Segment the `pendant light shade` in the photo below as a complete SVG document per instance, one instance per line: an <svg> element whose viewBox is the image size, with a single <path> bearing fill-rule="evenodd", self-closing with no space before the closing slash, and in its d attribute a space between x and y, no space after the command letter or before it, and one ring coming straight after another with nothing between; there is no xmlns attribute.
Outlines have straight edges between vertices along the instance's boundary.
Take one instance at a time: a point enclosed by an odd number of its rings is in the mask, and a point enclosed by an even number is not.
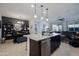
<svg viewBox="0 0 79 59"><path fill-rule="evenodd" d="M46 14L46 21L50 20L48 18L48 8L44 9L47 11L43 11L43 7L45 6L41 5L41 10L40 8L41 12L41 16L40 19L43 20L44 18L44 14ZM33 7L34 9L34 18L36 19L38 16L36 10L36 2L35 4L30 7Z"/></svg>
<svg viewBox="0 0 79 59"><path fill-rule="evenodd" d="M48 8L46 8L46 21L48 21Z"/></svg>
<svg viewBox="0 0 79 59"><path fill-rule="evenodd" d="M35 4L34 15L35 20L37 18L36 9L36 2Z"/></svg>
<svg viewBox="0 0 79 59"><path fill-rule="evenodd" d="M44 19L43 14L43 5L41 5L41 20L43 20Z"/></svg>
<svg viewBox="0 0 79 59"><path fill-rule="evenodd" d="M35 13L34 16L35 20L37 17L37 15Z"/></svg>

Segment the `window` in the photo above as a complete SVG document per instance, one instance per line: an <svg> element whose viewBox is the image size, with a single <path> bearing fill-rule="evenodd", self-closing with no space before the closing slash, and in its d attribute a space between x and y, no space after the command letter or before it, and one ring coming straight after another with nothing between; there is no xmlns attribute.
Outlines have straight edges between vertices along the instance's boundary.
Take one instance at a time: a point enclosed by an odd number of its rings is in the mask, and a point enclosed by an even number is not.
<svg viewBox="0 0 79 59"><path fill-rule="evenodd" d="M76 32L79 32L79 21L73 21L73 22L68 24L68 27L69 31L74 32L72 31Z"/></svg>
<svg viewBox="0 0 79 59"><path fill-rule="evenodd" d="M53 24L52 27L53 32L54 31L58 31L58 26Z"/></svg>
<svg viewBox="0 0 79 59"><path fill-rule="evenodd" d="M62 31L62 25L57 25L53 24L52 26L52 30L55 31Z"/></svg>

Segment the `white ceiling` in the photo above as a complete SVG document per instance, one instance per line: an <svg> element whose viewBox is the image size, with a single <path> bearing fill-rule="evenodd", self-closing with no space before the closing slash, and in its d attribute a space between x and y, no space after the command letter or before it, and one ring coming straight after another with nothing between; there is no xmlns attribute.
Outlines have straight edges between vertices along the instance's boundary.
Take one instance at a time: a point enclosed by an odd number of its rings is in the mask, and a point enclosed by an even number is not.
<svg viewBox="0 0 79 59"><path fill-rule="evenodd" d="M79 4L77 3L43 3L45 4L41 3L44 5L44 12L46 8L50 9L48 11L49 16L49 20L52 21L56 20L60 18L64 18L69 20L70 19L78 19L79 17ZM14 4L10 3L9 4L7 3L0 3L0 14L4 16L8 16L18 18L29 19L29 20L33 19L34 9L35 8L31 8L32 2L31 4L29 3L12 3ZM41 12L40 7L41 9L40 5L42 5L38 3L36 4L37 6L37 13L40 18ZM45 17L45 14L44 15Z"/></svg>

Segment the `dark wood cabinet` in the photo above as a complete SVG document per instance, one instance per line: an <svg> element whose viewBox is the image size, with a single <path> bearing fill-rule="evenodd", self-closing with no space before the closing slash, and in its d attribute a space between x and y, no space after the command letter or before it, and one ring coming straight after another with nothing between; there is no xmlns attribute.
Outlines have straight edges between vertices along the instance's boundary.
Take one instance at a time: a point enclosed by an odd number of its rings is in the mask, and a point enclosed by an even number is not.
<svg viewBox="0 0 79 59"><path fill-rule="evenodd" d="M30 56L48 56L52 54L60 45L60 35L58 35L53 37L52 37L38 41L36 41L32 39L30 39Z"/></svg>
<svg viewBox="0 0 79 59"><path fill-rule="evenodd" d="M44 56L49 56L51 53L51 49L50 42L50 38L49 38L47 39L46 39L42 41L41 42L41 55Z"/></svg>
<svg viewBox="0 0 79 59"><path fill-rule="evenodd" d="M56 36L50 38L51 40L51 53L52 53L60 46L61 38L60 40L60 35Z"/></svg>
<svg viewBox="0 0 79 59"><path fill-rule="evenodd" d="M35 41L31 39L30 40L30 56L41 56L41 49L40 51L41 47L41 41Z"/></svg>

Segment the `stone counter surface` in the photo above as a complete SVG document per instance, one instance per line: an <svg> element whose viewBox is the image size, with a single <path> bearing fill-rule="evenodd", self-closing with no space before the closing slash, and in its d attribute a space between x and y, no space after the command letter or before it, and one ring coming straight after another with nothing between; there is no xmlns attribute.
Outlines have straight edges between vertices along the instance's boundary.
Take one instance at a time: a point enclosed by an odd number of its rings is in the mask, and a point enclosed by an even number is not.
<svg viewBox="0 0 79 59"><path fill-rule="evenodd" d="M49 36L42 35L40 34L36 34L24 35L24 37L28 37L33 40L38 41L42 40L55 36L60 35L58 33L54 33Z"/></svg>

